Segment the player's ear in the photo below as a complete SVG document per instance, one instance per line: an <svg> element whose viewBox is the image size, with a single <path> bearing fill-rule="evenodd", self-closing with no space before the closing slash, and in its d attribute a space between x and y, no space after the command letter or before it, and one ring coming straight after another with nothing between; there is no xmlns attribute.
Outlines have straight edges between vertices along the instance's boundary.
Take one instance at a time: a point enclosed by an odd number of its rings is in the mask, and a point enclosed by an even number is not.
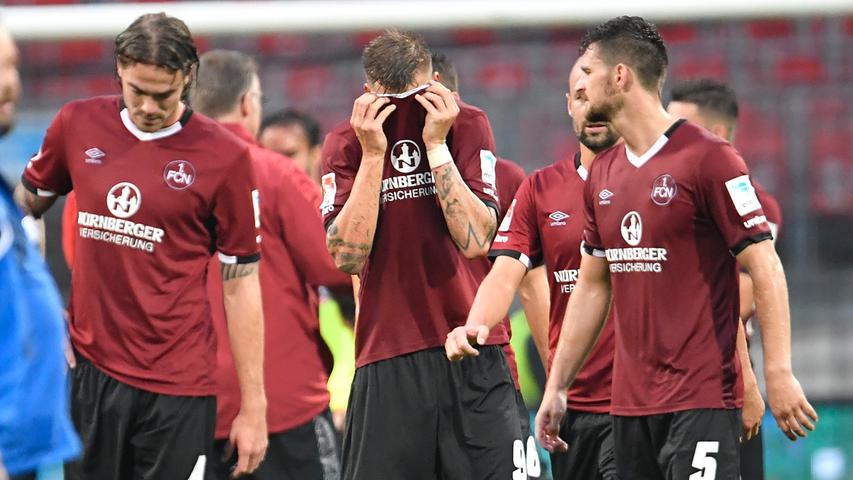
<svg viewBox="0 0 853 480"><path fill-rule="evenodd" d="M364 83L363 86L363 92L366 93L370 93L371 91L370 86L367 84L369 83Z"/></svg>
<svg viewBox="0 0 853 480"><path fill-rule="evenodd" d="M441 82L441 77L439 72L438 71L434 71L436 72L433 72L433 80L438 81L436 82Z"/></svg>
<svg viewBox="0 0 853 480"><path fill-rule="evenodd" d="M629 67L622 63L620 63L615 66L614 71L614 82L620 90L624 91L629 90L633 81L633 73Z"/></svg>

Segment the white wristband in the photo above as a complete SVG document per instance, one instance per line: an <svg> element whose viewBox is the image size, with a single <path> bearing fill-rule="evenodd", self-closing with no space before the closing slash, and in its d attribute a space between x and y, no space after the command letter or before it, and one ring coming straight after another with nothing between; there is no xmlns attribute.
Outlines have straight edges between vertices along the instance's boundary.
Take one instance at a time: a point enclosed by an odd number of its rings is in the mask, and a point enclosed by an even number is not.
<svg viewBox="0 0 853 480"><path fill-rule="evenodd" d="M451 163L453 160L452 156L445 142L439 146L427 151L428 162L431 169L434 169L446 164Z"/></svg>

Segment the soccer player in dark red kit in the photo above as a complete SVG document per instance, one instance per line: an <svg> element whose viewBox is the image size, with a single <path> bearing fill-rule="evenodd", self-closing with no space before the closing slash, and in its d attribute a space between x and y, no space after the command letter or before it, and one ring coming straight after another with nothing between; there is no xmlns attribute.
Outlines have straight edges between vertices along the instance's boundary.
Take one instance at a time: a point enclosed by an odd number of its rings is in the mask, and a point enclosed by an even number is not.
<svg viewBox="0 0 853 480"><path fill-rule="evenodd" d="M511 478L513 467L512 446L521 436L515 401L515 390L501 346L509 341L504 327L496 328L477 358L455 364L447 361L442 347L447 333L464 321L478 285L467 259L486 255L499 216L496 192L494 141L488 119L482 111L458 101L447 88L432 79L430 52L421 37L391 29L370 42L363 52L363 63L368 83L354 105L350 122L334 128L325 140L323 155L324 212L327 226L327 246L340 269L361 276L360 311L356 325L356 370L348 411L343 448L343 479L468 479Z"/></svg>
<svg viewBox="0 0 853 480"><path fill-rule="evenodd" d="M734 143L735 130L739 109L736 95L733 89L721 81L707 78L699 78L678 83L671 89L671 100L666 109L673 116L686 119L703 127L731 143ZM760 480L764 478L762 436L759 430L754 438L743 442L741 446L741 478L752 480ZM775 243L781 230L782 216L778 201L755 181L756 194L764 212ZM741 271L739 275L740 295L740 317L745 322L749 322L753 312L753 283L747 272ZM759 396L758 400L762 402L756 413L763 413L764 405ZM752 326L747 324L747 331Z"/></svg>
<svg viewBox="0 0 853 480"><path fill-rule="evenodd" d="M290 159L260 147L255 140L262 116L262 92L256 64L248 55L234 51L214 50L201 55L197 81L191 93L191 103L197 111L215 119L249 146L253 162L244 166L254 170L260 198L262 268L260 278L264 306L265 346L264 364L269 442L266 458L254 473L242 478L267 479L296 478L310 480L337 480L340 473L339 451L329 408L327 350L320 336L316 304L311 300L315 286L349 281L349 276L338 270L325 249L325 234L317 204L300 190L299 183L311 181L307 175ZM217 405L216 452L208 464L208 480L229 478L229 432L240 407L240 392L231 352L227 345L220 345L217 352ZM214 323L221 339L227 336L225 313L221 307L222 281L212 272L208 280Z"/></svg>
<svg viewBox="0 0 853 480"><path fill-rule="evenodd" d="M265 393L263 383L263 319L258 274L257 199L247 146L213 121L192 111L184 101L199 59L190 32L181 20L161 14L146 14L135 20L115 41L116 64L122 94L72 102L62 108L50 126L39 153L30 160L22 179L28 209L38 217L73 187L77 197L78 211L69 328L76 359L72 374L72 415L86 450L81 460L66 467L66 479L128 479L201 478L212 447L216 413L215 390L216 342L205 285L209 258L216 251L220 260L229 335L241 391L241 405L229 436L240 455L234 474L252 472L262 460L267 444Z"/></svg>
<svg viewBox="0 0 853 480"><path fill-rule="evenodd" d="M544 264L547 272L550 297L548 332L549 357L553 357L568 301L574 288L581 260L581 243L584 223L583 200L584 185L595 154L615 144L620 139L607 122L592 124L584 119L588 105L584 92L574 87L581 72L576 66L570 75L567 108L572 118L574 131L580 142L580 149L575 155L536 172L525 181L515 196L511 216L501 225L494 241L490 255L495 258L495 265L479 289L465 326L456 328L447 339L446 352L452 361L477 353L473 346L478 336L485 336L510 306L511 299L528 270ZM617 479L610 412L610 395L614 337L612 322L608 322L572 388L567 394L569 411L561 425L561 438L569 445L568 452L554 452L551 457L554 480L583 479ZM536 455L535 445L528 450L525 445L525 456Z"/></svg>
<svg viewBox="0 0 853 480"><path fill-rule="evenodd" d="M746 267L756 284L756 303L762 330L769 404L781 429L790 436L805 436L817 417L791 370L789 314L784 274L744 162L729 144L698 126L669 116L660 103L667 65L666 49L655 27L639 17L617 17L590 30L582 41L578 85L590 102L586 117L589 123L610 122L625 142L597 155L584 190L585 217L584 249L579 278L569 304L536 425L538 438L549 450L559 446L559 424L565 412L565 389L571 385L605 322L612 292L615 344L611 407L618 474L633 479L739 478L740 409L743 395L737 347L738 316L737 263Z"/></svg>

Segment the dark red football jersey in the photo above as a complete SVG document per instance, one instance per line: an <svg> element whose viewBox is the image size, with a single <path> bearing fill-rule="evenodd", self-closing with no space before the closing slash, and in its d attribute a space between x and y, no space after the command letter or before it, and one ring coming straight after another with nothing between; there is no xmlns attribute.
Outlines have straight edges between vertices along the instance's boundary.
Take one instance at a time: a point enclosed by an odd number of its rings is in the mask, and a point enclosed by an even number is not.
<svg viewBox="0 0 853 480"><path fill-rule="evenodd" d="M79 353L109 375L132 386L152 392L171 395L210 395L214 393L213 371L215 366L216 342L205 285L209 259L215 250L223 262L253 262L259 259L255 208L257 197L248 148L215 122L187 108L179 123L154 133L141 132L132 122L118 95L73 102L62 108L49 128L40 151L30 162L23 175L24 186L42 195L66 194L74 187L78 208L69 328L73 345Z"/></svg>
<svg viewBox="0 0 853 480"><path fill-rule="evenodd" d="M545 264L550 289L549 354L548 371L556 349L569 298L575 287L581 260L581 246L584 224L583 193L587 171L580 163L580 156L575 156L539 170L530 176L521 186L516 194L511 210L500 227L490 253L492 257L505 255L517 259L529 269ZM595 413L607 413L610 409L610 402L614 341L613 321L611 317L568 392L566 405L573 410Z"/></svg>
<svg viewBox="0 0 853 480"><path fill-rule="evenodd" d="M759 183L753 180L755 191L767 219L768 225L773 236L774 243L777 241L780 235L783 221L783 217L780 205L775 197L764 189Z"/></svg>
<svg viewBox="0 0 853 480"><path fill-rule="evenodd" d="M771 238L767 222L751 183L745 163L730 145L699 126L679 120L645 154L638 157L619 144L596 157L585 190L585 248L608 261L612 284L616 340L612 394L613 415L647 415L699 408L734 408L742 406L742 385L736 343L739 301L737 267L734 256L749 244Z"/></svg>
<svg viewBox="0 0 853 480"><path fill-rule="evenodd" d="M516 192L525 178L525 172L520 166L511 161L498 157L496 165L497 189L501 212L508 211ZM474 271L479 283L483 281L490 271L492 264L488 257L471 260L471 267ZM519 390L518 369L514 351L510 343L506 343L503 347L515 386ZM510 339L512 335L509 317L505 317L503 321ZM502 217L498 217L498 224L502 223Z"/></svg>
<svg viewBox="0 0 853 480"><path fill-rule="evenodd" d="M429 348L443 346L448 332L465 322L478 285L468 261L459 251L450 235L436 195L436 187L426 156L422 135L426 112L412 96L391 99L398 107L385 122L384 130L388 143L380 195L380 205L374 242L371 254L361 274L360 311L355 327L357 366ZM461 176L472 191L491 208L498 210L493 134L485 112L459 101L460 112L447 138L447 143ZM327 228L347 201L362 158L361 147L348 121L329 132L323 147L322 185L324 190L322 209ZM489 344L504 344L509 340L502 324L489 338Z"/></svg>
<svg viewBox="0 0 853 480"><path fill-rule="evenodd" d="M264 371L267 400L267 422L269 431L275 433L288 430L307 422L327 408L329 401L326 348L320 335L317 310L310 305L313 286L350 281L350 277L337 269L325 247L325 234L317 206L300 189L299 184L311 180L287 158L259 146L246 130L235 124L223 125L249 145L260 197L262 263L260 270L260 281L264 303L265 336ZM227 438L240 406L240 390L229 342L226 319L222 301L222 282L216 265L211 265L208 287L219 345L217 353L217 415L216 438Z"/></svg>

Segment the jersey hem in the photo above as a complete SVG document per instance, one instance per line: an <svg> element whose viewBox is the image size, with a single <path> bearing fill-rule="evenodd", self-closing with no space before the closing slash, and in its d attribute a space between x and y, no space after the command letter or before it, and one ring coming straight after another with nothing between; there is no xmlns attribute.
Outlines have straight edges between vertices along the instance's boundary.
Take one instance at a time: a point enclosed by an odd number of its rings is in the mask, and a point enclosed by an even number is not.
<svg viewBox="0 0 853 480"><path fill-rule="evenodd" d="M355 368L360 368L369 364L417 352L436 348L440 347L444 347L444 338L436 338L401 347L391 352L386 352L375 353L371 355L357 355ZM496 338L490 338L485 345L494 345L501 346L510 342L507 333L505 333Z"/></svg>
<svg viewBox="0 0 853 480"><path fill-rule="evenodd" d="M612 405L611 410L611 415L616 416L645 416L672 413L688 410L709 409L715 409L730 410L742 408L742 400L731 402L707 403L709 402L690 402L656 406L642 407L624 407L616 405Z"/></svg>

